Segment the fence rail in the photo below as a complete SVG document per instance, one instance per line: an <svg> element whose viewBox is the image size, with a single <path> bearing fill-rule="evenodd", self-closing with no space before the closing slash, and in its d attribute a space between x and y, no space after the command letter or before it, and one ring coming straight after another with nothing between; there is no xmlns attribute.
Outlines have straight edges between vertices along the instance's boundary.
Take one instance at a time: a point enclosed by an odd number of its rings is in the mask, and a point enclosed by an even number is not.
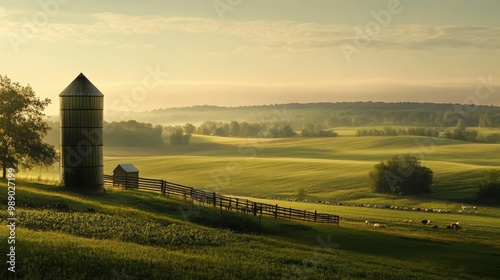
<svg viewBox="0 0 500 280"><path fill-rule="evenodd" d="M320 223L330 223L339 225L339 216L335 215L297 209L282 207L277 204L273 205L244 199L220 195L214 192L209 192L178 184L173 183L163 180L157 179L139 178L127 176L122 176L104 175L104 183L107 185L121 186L130 189L159 192L168 196L173 196L188 200L197 201L200 205L204 205L218 207L222 210L226 210L252 214L255 216L262 215L299 220Z"/></svg>

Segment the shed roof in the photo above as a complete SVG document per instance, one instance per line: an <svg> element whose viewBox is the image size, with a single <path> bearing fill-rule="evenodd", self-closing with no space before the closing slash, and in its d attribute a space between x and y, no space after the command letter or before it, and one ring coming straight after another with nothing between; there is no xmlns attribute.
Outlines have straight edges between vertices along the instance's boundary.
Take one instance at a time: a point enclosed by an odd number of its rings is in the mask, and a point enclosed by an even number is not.
<svg viewBox="0 0 500 280"><path fill-rule="evenodd" d="M59 95L60 97L69 96L90 96L103 97L104 95L85 77L83 73L80 73Z"/></svg>
<svg viewBox="0 0 500 280"><path fill-rule="evenodd" d="M116 168L115 167L114 171L119 168L121 167L124 171L128 173L133 172L139 172L139 170L132 164L118 164Z"/></svg>

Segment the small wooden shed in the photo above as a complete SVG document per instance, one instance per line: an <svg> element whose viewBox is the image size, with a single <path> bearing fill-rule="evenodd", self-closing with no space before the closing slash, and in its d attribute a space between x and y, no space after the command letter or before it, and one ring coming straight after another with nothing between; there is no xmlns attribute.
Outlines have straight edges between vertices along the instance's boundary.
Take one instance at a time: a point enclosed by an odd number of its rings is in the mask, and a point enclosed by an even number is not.
<svg viewBox="0 0 500 280"><path fill-rule="evenodd" d="M113 171L113 185L120 185L126 188L138 188L139 176L139 170L132 164L118 164L116 168Z"/></svg>

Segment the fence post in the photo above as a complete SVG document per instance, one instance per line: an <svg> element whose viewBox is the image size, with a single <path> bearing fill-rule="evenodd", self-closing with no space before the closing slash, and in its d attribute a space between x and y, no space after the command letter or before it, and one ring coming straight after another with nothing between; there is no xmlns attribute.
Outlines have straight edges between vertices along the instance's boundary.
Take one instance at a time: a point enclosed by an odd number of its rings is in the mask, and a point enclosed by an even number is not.
<svg viewBox="0 0 500 280"><path fill-rule="evenodd" d="M275 216L274 214L275 218L276 219L277 219L278 209L278 204L276 204L275 208L276 206L275 211Z"/></svg>
<svg viewBox="0 0 500 280"><path fill-rule="evenodd" d="M289 211L289 219L291 219L292 208L290 206Z"/></svg>
<svg viewBox="0 0 500 280"><path fill-rule="evenodd" d="M165 192L165 183L163 179L161 181L161 194L163 194L164 196Z"/></svg>
<svg viewBox="0 0 500 280"><path fill-rule="evenodd" d="M240 199L236 198L236 210L238 214L239 208L239 204L238 206L239 202L239 200Z"/></svg>
<svg viewBox="0 0 500 280"><path fill-rule="evenodd" d="M164 188L167 198L169 198L169 193L167 187L167 182L165 181L163 181L164 185Z"/></svg>
<svg viewBox="0 0 500 280"><path fill-rule="evenodd" d="M217 193L213 192L213 207L216 207L216 194Z"/></svg>
<svg viewBox="0 0 500 280"><path fill-rule="evenodd" d="M125 183L125 189L128 189L128 173L125 173L126 177L125 175L126 179L126 183L125 181L126 185Z"/></svg>
<svg viewBox="0 0 500 280"><path fill-rule="evenodd" d="M318 221L317 220L317 212L315 209L314 214L314 222Z"/></svg>
<svg viewBox="0 0 500 280"><path fill-rule="evenodd" d="M220 228L222 228L222 199L219 200L220 210Z"/></svg>
<svg viewBox="0 0 500 280"><path fill-rule="evenodd" d="M194 206L194 202L193 191L193 187L191 187L190 193L191 203L192 201L192 206Z"/></svg>
<svg viewBox="0 0 500 280"><path fill-rule="evenodd" d="M255 202L254 201L252 207L254 208L252 209L253 211L254 216L256 216L257 212L257 203Z"/></svg>

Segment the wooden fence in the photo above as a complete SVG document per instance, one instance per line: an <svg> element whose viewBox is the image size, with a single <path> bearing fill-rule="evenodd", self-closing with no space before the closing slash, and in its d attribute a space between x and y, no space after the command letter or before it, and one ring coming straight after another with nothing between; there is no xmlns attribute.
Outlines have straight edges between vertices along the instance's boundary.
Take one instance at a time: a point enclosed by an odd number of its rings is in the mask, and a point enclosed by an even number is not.
<svg viewBox="0 0 500 280"><path fill-rule="evenodd" d="M157 179L139 178L124 176L120 176L104 175L104 183L107 185L121 186L127 189L136 189L148 191L160 192L168 197L173 196L186 200L188 199L199 202L201 204L209 206L218 207L222 210L226 210L252 214L255 216L262 215L298 220L321 223L329 223L339 225L339 215L334 215L314 212L310 211L281 207L277 204L273 205L259 202L255 202L247 199L242 199L220 195L214 192L208 192L200 190L194 188Z"/></svg>

